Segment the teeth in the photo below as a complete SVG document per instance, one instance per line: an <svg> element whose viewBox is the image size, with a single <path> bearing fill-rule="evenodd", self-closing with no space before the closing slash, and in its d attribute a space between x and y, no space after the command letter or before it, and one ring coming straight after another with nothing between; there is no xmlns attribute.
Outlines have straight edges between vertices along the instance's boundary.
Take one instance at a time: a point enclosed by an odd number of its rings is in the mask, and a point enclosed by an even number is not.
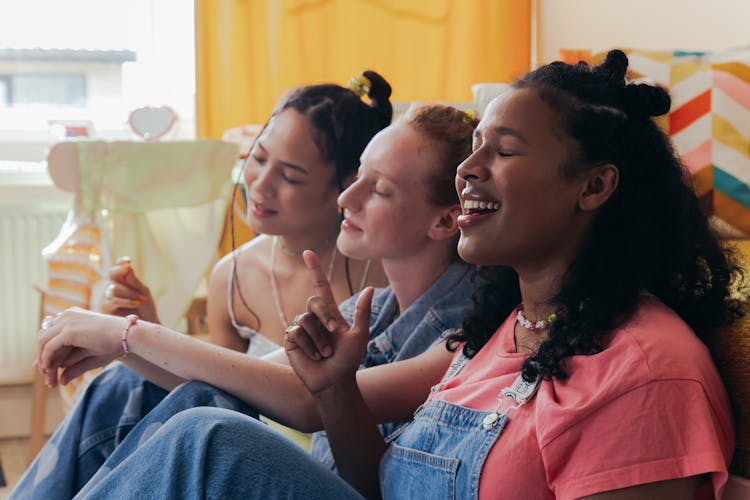
<svg viewBox="0 0 750 500"><path fill-rule="evenodd" d="M500 208L500 204L496 202L481 201L473 200L464 200L464 209L469 210L475 209L486 210L496 210Z"/></svg>

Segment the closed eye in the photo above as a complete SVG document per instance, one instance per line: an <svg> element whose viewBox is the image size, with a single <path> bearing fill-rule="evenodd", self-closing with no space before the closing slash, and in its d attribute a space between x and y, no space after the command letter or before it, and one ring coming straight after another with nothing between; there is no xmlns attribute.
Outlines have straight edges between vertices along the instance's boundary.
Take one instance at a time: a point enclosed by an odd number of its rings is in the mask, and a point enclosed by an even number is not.
<svg viewBox="0 0 750 500"><path fill-rule="evenodd" d="M289 183L291 185L300 185L304 184L304 182L299 180L294 179L288 176L284 173L282 173L281 176L285 182Z"/></svg>
<svg viewBox="0 0 750 500"><path fill-rule="evenodd" d="M381 187L378 182L374 182L372 185L372 192L377 195L383 197L387 197L391 195L391 192L386 188Z"/></svg>
<svg viewBox="0 0 750 500"><path fill-rule="evenodd" d="M509 151L501 149L497 149L496 152L498 156L503 157L509 157L516 156L516 153Z"/></svg>

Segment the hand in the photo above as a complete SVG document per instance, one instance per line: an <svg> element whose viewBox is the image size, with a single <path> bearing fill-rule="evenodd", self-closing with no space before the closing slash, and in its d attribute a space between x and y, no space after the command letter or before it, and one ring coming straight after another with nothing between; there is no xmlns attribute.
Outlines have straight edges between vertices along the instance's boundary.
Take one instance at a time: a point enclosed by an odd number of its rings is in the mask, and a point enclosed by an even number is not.
<svg viewBox="0 0 750 500"><path fill-rule="evenodd" d="M329 283L320 265L317 255L311 251L305 251L303 258L313 278L315 295L308 300L306 313L298 317L298 325L288 328L285 336L284 345L290 363L295 372L312 394L317 394L339 383L353 383L369 339L370 308L374 289L369 287L363 291L357 301L354 318L354 325L349 326L340 313Z"/></svg>
<svg viewBox="0 0 750 500"><path fill-rule="evenodd" d="M59 383L64 384L91 369L105 365L124 354L121 340L126 321L120 317L102 314L74 307L45 320L37 339L37 353L35 365L46 377L47 386L54 387Z"/></svg>
<svg viewBox="0 0 750 500"><path fill-rule="evenodd" d="M130 314L136 314L144 320L156 323L160 322L152 296L149 288L137 278L131 264L131 258L122 256L111 269L109 273L109 283L105 289L104 298L100 306L101 312L125 317Z"/></svg>

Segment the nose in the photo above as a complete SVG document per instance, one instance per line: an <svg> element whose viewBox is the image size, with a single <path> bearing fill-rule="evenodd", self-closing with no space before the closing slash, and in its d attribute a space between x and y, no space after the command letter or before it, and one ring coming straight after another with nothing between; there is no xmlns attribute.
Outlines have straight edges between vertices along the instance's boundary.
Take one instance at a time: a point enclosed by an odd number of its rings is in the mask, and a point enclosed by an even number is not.
<svg viewBox="0 0 750 500"><path fill-rule="evenodd" d="M361 179L357 179L338 196L337 202L339 206L351 212L355 212L359 210L361 203L360 199L361 195L362 182Z"/></svg>
<svg viewBox="0 0 750 500"><path fill-rule="evenodd" d="M480 155L481 149L476 151L475 151L458 166L456 180L479 182L486 180L489 176L489 171Z"/></svg>
<svg viewBox="0 0 750 500"><path fill-rule="evenodd" d="M253 191L265 198L270 198L274 196L275 192L272 168L269 166L261 167L257 165L248 165L244 174L245 183L249 191Z"/></svg>

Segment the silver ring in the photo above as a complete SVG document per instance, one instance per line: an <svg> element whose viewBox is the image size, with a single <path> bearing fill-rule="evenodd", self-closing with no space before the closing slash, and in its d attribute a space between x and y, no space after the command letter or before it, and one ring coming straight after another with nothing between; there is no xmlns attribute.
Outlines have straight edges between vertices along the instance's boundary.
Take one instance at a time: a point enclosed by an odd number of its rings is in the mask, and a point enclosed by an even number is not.
<svg viewBox="0 0 750 500"><path fill-rule="evenodd" d="M113 284L109 284L105 290L105 297L109 299L111 299L113 296L114 290L114 286Z"/></svg>
<svg viewBox="0 0 750 500"><path fill-rule="evenodd" d="M297 314L293 319L292 326L298 326L299 324L299 320L302 315L303 314Z"/></svg>
<svg viewBox="0 0 750 500"><path fill-rule="evenodd" d="M41 326L42 330L46 330L50 328L53 324L54 317L52 316L46 316L43 320L41 324Z"/></svg>

